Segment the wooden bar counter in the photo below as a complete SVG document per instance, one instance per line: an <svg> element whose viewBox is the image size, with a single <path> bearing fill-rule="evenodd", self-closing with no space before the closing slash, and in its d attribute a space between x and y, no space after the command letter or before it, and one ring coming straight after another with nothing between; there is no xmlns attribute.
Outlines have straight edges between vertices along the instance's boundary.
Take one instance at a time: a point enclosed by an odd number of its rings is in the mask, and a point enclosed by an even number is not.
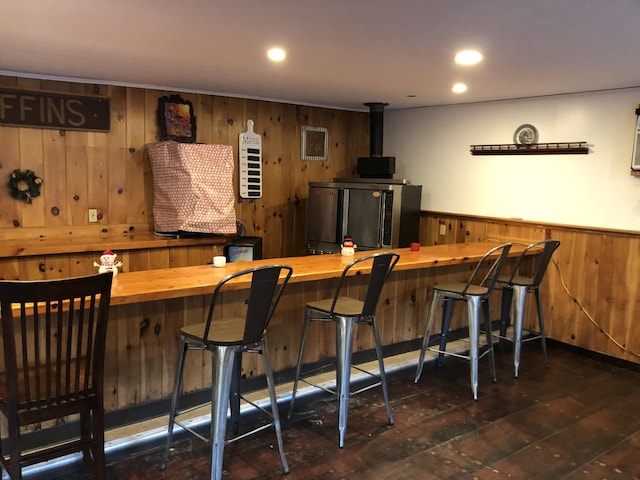
<svg viewBox="0 0 640 480"><path fill-rule="evenodd" d="M117 276L112 291L111 305L118 305L206 294L211 293L216 284L227 275L252 266L282 263L294 267L290 283L306 282L336 278L340 276L345 266L354 259L374 253L374 251L356 252L355 257L345 257L338 254L308 256L258 260L250 263L245 262L227 263L225 267L219 268L208 265L133 272ZM442 245L426 247L414 252L407 248L393 249L400 255L400 259L394 271L402 271L444 266L475 263L491 248L499 244L487 242ZM231 289L244 289L248 287L247 283L230 283ZM523 250L514 245L512 256L519 254ZM369 273L363 268L353 272Z"/></svg>
<svg viewBox="0 0 640 480"><path fill-rule="evenodd" d="M306 302L333 295L337 279L352 258L336 254L259 260L252 262L229 263L220 269L210 265L143 271L120 274L114 279L105 376L105 407L109 412L169 398L173 384L180 328L184 325L203 321L210 302L210 295L218 281L230 273L256 265L281 263L293 266L293 275L272 320L268 336L271 359L277 377L295 365ZM415 253L408 248L394 249L401 257L383 291L378 310L383 345L399 344L420 338L423 334L427 304L432 285L438 282L467 279L477 260L498 243L481 242L423 247ZM335 331L329 324L313 325L304 360L311 362L335 355ZM211 373L208 355L191 354L185 369L184 384L185 391L194 391L210 385ZM235 307L245 302L248 284L234 283L224 292L218 314L233 315ZM369 328L356 332L354 352L372 349L374 345ZM263 374L258 362L248 358L243 365L243 374L250 378ZM367 271L363 270L350 279L348 288L352 291L365 288ZM453 329L466 325L460 313L454 320ZM515 244L510 255L515 258L523 249ZM355 258L374 252L357 252Z"/></svg>

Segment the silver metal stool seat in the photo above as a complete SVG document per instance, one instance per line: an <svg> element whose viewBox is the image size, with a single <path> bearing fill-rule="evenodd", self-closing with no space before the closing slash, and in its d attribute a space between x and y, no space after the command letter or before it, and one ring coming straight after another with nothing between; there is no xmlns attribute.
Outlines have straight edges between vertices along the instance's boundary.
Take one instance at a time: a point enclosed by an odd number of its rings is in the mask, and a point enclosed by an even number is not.
<svg viewBox="0 0 640 480"><path fill-rule="evenodd" d="M284 289L292 273L292 268L285 265L273 265L248 269L229 275L219 282L213 293L206 322L187 326L181 329L181 342L169 418L167 440L161 469L166 468L174 426L177 425L212 445L211 456L211 479L218 479L222 478L223 453L225 445L270 427L274 425L284 473L288 473L289 469L284 452L273 374L269 359L265 336L267 327ZM238 353L262 353L267 384L271 405L271 422L227 440L226 435L227 413L234 369ZM180 422L175 418L202 405L192 406L184 410L178 410L178 405L186 354L190 350L207 350L211 352L212 364L211 426L208 438L196 432L184 423ZM252 280L244 317L224 318L214 318L214 311L219 293L228 283L240 278ZM265 409L243 397L243 399L264 413L269 414Z"/></svg>
<svg viewBox="0 0 640 480"><path fill-rule="evenodd" d="M506 340L513 342L514 376L518 377L519 371L521 348L523 342L540 339L545 363L548 365L543 314L539 288L553 254L560 245L560 240L545 240L543 241L535 242L527 246L518 259L513 270L510 274L504 274L499 277L497 285L502 287L502 303L499 334L501 345ZM537 312L538 332L523 329L524 316L527 293L535 294ZM533 258L534 266L530 275L520 273L522 261L532 249L544 248L542 253ZM512 310L514 314L513 335L510 339L507 335L507 329L511 323L510 314ZM522 338L525 330L529 334L526 338Z"/></svg>
<svg viewBox="0 0 640 480"><path fill-rule="evenodd" d="M470 364L470 373L473 398L477 400L478 380L478 359L488 354L490 359L490 368L493 381L497 380L496 376L489 310L489 297L495 284L510 250L512 244L502 244L488 251L476 265L468 281L437 284L434 288L433 296L428 315L428 319L418 362L415 383L419 381L423 369L426 350L438 352L438 364L442 361L443 355L450 355L468 360ZM464 301L467 306L467 310L469 337L469 351L467 355L446 351L447 337L449 330L455 301ZM440 302L444 302L443 317L439 348L429 347L432 328L437 313L437 309ZM484 317L487 340L486 350L480 355L480 315Z"/></svg>
<svg viewBox="0 0 640 480"><path fill-rule="evenodd" d="M382 288L399 258L398 254L390 252L370 255L355 260L345 267L333 297L326 299L307 303L301 342L288 417L292 417L299 381L303 382L337 396L339 409L338 429L340 449L344 446L347 422L349 398L351 394L355 394L376 386L381 385L389 423L394 424L389 402L382 350L375 313ZM302 373L305 346L309 327L311 321L325 321L334 322L336 326L336 391L329 389L311 382L308 376L319 369ZM351 364L354 333L356 323L372 326L379 369L379 374L366 371ZM343 296L342 292L347 286L346 278L369 268L371 269L368 285L363 299ZM377 380L354 392L350 392L350 377L352 367L372 377Z"/></svg>

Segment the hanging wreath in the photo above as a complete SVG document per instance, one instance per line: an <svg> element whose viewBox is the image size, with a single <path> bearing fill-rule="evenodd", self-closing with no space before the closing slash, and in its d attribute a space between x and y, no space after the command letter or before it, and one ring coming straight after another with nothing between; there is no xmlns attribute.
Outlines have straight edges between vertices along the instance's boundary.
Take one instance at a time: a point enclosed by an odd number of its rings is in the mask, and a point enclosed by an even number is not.
<svg viewBox="0 0 640 480"><path fill-rule="evenodd" d="M16 168L9 176L9 180L7 185L10 196L14 199L23 201L28 204L32 203L32 199L40 195L40 188L43 180L30 170L22 171Z"/></svg>

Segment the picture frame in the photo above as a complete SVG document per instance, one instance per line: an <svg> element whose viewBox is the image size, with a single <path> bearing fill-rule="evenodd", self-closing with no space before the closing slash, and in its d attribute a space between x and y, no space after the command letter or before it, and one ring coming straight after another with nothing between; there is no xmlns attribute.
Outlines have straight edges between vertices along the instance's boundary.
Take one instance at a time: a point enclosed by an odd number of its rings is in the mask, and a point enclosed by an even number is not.
<svg viewBox="0 0 640 480"><path fill-rule="evenodd" d="M326 161L328 157L328 129L322 127L302 126L301 153L302 160L322 161Z"/></svg>
<svg viewBox="0 0 640 480"><path fill-rule="evenodd" d="M192 103L177 95L159 97L157 115L161 141L171 140L183 143L196 143L196 119Z"/></svg>

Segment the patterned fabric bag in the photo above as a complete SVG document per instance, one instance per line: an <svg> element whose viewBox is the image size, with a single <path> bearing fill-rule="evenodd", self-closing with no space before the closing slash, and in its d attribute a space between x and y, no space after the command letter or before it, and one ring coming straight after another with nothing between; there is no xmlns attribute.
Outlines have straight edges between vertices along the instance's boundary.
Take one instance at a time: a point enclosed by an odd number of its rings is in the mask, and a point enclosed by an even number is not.
<svg viewBox="0 0 640 480"><path fill-rule="evenodd" d="M235 234L237 230L233 186L233 174L234 164L232 147L225 145L180 143L172 141L165 141L147 145L153 176L154 198L153 214L155 231L165 233L190 232L220 234Z"/></svg>

